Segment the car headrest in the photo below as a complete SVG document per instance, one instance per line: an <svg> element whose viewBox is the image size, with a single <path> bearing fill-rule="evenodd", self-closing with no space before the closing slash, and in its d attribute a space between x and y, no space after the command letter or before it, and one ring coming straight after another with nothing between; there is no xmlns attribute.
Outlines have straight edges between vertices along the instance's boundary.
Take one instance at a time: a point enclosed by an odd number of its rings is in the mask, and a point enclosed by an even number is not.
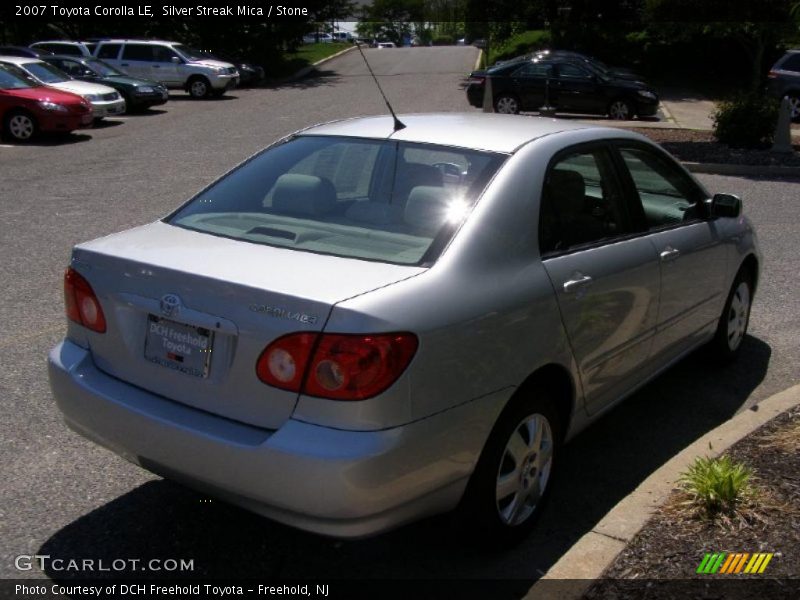
<svg viewBox="0 0 800 600"><path fill-rule="evenodd" d="M275 183L272 202L273 209L279 212L291 215L306 216L318 216L327 214L335 208L337 200L336 191L333 185L329 180L314 176L298 174L284 174L279 177Z"/></svg>
<svg viewBox="0 0 800 600"><path fill-rule="evenodd" d="M561 214L568 212L575 213L579 213L583 210L585 201L585 182L583 176L577 171L562 169L555 169L548 175L548 192L556 211Z"/></svg>
<svg viewBox="0 0 800 600"><path fill-rule="evenodd" d="M400 222L403 215L402 209L397 205L392 205L380 202L362 201L354 203L348 210L345 217L353 221L376 225L386 225Z"/></svg>
<svg viewBox="0 0 800 600"><path fill-rule="evenodd" d="M405 223L412 226L425 233L435 234L445 222L452 197L449 191L443 187L431 186L417 186L411 190L405 207L404 216Z"/></svg>

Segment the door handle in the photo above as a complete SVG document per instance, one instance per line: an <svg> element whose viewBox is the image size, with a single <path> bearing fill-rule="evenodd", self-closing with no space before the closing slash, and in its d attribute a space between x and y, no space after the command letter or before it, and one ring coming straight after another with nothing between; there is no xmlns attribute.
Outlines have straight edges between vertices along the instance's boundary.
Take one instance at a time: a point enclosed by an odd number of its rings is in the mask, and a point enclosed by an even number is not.
<svg viewBox="0 0 800 600"><path fill-rule="evenodd" d="M592 282L592 277L579 273L575 273L571 279L563 283L563 291L566 293L573 293L578 291Z"/></svg>
<svg viewBox="0 0 800 600"><path fill-rule="evenodd" d="M161 68L160 65L154 64L156 65L152 65L153 68Z"/></svg>
<svg viewBox="0 0 800 600"><path fill-rule="evenodd" d="M124 67L128 67L130 65L127 63L121 63L120 66Z"/></svg>
<svg viewBox="0 0 800 600"><path fill-rule="evenodd" d="M668 262L674 260L679 257L680 251L668 245L660 254L660 258L662 262Z"/></svg>

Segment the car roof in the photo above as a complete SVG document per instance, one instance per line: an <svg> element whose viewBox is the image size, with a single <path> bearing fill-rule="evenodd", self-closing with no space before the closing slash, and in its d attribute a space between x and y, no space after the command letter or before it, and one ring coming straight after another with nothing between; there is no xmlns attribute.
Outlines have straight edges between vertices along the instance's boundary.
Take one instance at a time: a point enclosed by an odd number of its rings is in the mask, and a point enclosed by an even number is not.
<svg viewBox="0 0 800 600"><path fill-rule="evenodd" d="M114 44L127 43L148 44L171 45L183 44L181 42L164 40L140 39L134 39L110 38L101 40L97 44Z"/></svg>
<svg viewBox="0 0 800 600"><path fill-rule="evenodd" d="M68 40L44 40L35 42L30 45L32 47L41 44L55 44L53 43L76 45L84 45L87 43L82 41Z"/></svg>
<svg viewBox="0 0 800 600"><path fill-rule="evenodd" d="M38 58L31 57L9 56L0 56L0 60L7 63L15 64L19 65L33 63L40 63L45 62Z"/></svg>
<svg viewBox="0 0 800 600"><path fill-rule="evenodd" d="M436 144L502 153L512 153L523 145L534 139L559 132L591 128L588 124L548 118L475 112L477 113L439 113L398 115L399 120L407 127L394 133L392 117L387 115L355 118L318 125L302 131L300 135L319 135L387 139L427 144Z"/></svg>

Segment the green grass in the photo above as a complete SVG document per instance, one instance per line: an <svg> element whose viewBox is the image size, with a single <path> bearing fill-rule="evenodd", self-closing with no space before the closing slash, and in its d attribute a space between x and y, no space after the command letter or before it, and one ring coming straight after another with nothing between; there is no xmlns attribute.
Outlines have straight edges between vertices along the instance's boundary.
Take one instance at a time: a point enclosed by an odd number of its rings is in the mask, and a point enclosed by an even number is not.
<svg viewBox="0 0 800 600"><path fill-rule="evenodd" d="M350 47L353 45L349 43L318 43L314 44L304 44L295 52L284 54L280 63L275 65L270 71L269 76L276 78L288 77L301 69Z"/></svg>
<svg viewBox="0 0 800 600"><path fill-rule="evenodd" d="M712 518L719 514L730 515L735 513L737 509L753 492L751 481L752 471L742 463L735 463L727 455L716 459L698 457L694 462L680 478L680 486L689 496L693 504L708 516Z"/></svg>

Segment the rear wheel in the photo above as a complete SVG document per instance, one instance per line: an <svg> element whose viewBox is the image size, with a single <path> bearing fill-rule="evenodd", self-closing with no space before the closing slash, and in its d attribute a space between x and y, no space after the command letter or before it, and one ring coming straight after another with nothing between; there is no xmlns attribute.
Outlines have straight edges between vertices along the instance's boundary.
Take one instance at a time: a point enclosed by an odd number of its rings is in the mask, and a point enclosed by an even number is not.
<svg viewBox="0 0 800 600"><path fill-rule="evenodd" d="M634 108L629 101L622 99L617 99L610 103L608 110L608 115L611 120L631 120L634 116Z"/></svg>
<svg viewBox="0 0 800 600"><path fill-rule="evenodd" d="M498 97L495 101L495 109L497 113L506 114L518 114L520 111L520 107L519 102L516 97L504 94Z"/></svg>
<svg viewBox="0 0 800 600"><path fill-rule="evenodd" d="M29 113L25 111L20 110L10 112L4 120L4 132L13 140L19 142L26 142L32 139L36 135L38 128L35 118Z"/></svg>
<svg viewBox="0 0 800 600"><path fill-rule="evenodd" d="M751 274L746 269L742 269L737 275L730 290L723 312L718 322L716 334L710 345L714 358L723 363L731 362L738 356L742 343L747 331L753 294L753 283Z"/></svg>
<svg viewBox="0 0 800 600"><path fill-rule="evenodd" d="M517 398L502 414L491 434L471 478L464 498L456 514L457 524L470 538L500 546L519 542L534 526L548 497L561 439L561 432L557 413L551 400L545 394L534 398Z"/></svg>
<svg viewBox="0 0 800 600"><path fill-rule="evenodd" d="M194 98L202 99L208 97L211 89L209 82L203 77L196 76L189 80L188 87L189 94Z"/></svg>

